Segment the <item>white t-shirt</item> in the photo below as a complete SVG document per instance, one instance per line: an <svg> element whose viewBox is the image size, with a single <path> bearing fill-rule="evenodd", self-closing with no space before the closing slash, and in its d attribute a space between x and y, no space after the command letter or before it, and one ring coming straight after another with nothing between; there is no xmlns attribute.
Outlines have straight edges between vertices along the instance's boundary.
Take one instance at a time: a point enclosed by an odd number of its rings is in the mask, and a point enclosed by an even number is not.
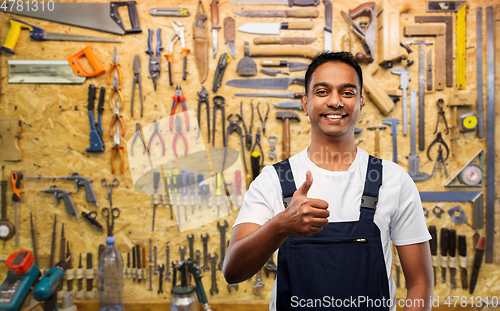
<svg viewBox="0 0 500 311"><path fill-rule="evenodd" d="M378 202L374 220L381 232L381 240L389 284L390 296L395 303L396 287L391 272L392 256L391 241L397 246L421 243L427 241L431 238L426 225L418 189L412 179L403 168L392 162L383 160L383 178L379 193ZM308 158L307 148L289 159L296 187L297 189L304 183L307 169L311 171L313 178L313 182L307 197L323 199L329 203L329 222L359 221L361 198L364 187L369 156L367 152L358 147L356 157L347 171L329 171L318 167ZM273 217L284 210L282 199L282 192L278 176L273 166L265 166L260 174L251 184L244 197L244 201L233 227L242 223L254 223L262 226ZM275 311L276 287L275 281L271 297L270 310ZM394 302L392 310L397 310Z"/></svg>

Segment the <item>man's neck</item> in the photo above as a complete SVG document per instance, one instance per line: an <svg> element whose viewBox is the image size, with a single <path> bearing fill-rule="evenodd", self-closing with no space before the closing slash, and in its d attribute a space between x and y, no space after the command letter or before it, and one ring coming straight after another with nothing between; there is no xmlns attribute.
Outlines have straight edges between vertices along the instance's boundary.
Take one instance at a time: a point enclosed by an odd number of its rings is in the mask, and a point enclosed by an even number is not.
<svg viewBox="0 0 500 311"><path fill-rule="evenodd" d="M318 167L331 171L347 171L357 155L357 149L353 138L349 138L344 136L345 137L329 137L326 139L312 139L311 143L307 151L307 154L310 160Z"/></svg>

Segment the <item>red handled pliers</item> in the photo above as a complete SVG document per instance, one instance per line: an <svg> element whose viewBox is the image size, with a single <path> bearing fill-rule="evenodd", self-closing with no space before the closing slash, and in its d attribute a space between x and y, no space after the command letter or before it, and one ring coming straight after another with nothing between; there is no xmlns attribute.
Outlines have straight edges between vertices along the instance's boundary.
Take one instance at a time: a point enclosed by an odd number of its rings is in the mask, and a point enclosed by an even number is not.
<svg viewBox="0 0 500 311"><path fill-rule="evenodd" d="M187 155L188 147L188 143L184 132L182 129L181 118L177 114L176 119L176 131L173 138L173 148L175 156L178 157L178 154L176 148L176 141L179 133L180 133L183 139L185 147L184 150L184 155Z"/></svg>
<svg viewBox="0 0 500 311"><path fill-rule="evenodd" d="M185 98L183 94L182 96L182 89L180 86L176 86L176 95L174 95L173 100L173 104L171 109L170 120L170 130L173 131L173 116L175 113L176 108L178 103L181 102L182 107L185 117L186 126L186 130L189 131L189 120L187 110L186 111Z"/></svg>
<svg viewBox="0 0 500 311"><path fill-rule="evenodd" d="M155 135L157 135L159 138L162 145L162 155L164 155L165 151L165 147L164 140L160 132L159 131L159 124L158 120L155 120L154 125L154 131L152 135L150 137L148 143L148 148L150 155L151 153L151 144L153 140ZM144 150L143 154L145 152Z"/></svg>
<svg viewBox="0 0 500 311"><path fill-rule="evenodd" d="M120 103L119 101L115 99L115 103L114 114L111 121L109 131L110 137L113 137L114 133L112 131L115 126L115 124L118 125L118 122L121 126L122 132L122 137L124 136L125 132L125 126L123 121L123 117L120 114Z"/></svg>

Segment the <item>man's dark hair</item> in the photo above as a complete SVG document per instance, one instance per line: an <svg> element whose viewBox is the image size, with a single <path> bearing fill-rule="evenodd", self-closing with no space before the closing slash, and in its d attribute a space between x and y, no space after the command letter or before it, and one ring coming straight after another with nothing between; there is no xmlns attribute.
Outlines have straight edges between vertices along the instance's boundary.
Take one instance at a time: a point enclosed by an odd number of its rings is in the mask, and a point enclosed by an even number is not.
<svg viewBox="0 0 500 311"><path fill-rule="evenodd" d="M308 95L309 87L312 75L319 66L326 63L331 62L341 62L346 64L354 68L357 73L359 79L360 89L360 95L362 95L363 78L362 77L362 70L352 54L348 52L324 52L315 56L308 68L305 75L305 87L306 95Z"/></svg>

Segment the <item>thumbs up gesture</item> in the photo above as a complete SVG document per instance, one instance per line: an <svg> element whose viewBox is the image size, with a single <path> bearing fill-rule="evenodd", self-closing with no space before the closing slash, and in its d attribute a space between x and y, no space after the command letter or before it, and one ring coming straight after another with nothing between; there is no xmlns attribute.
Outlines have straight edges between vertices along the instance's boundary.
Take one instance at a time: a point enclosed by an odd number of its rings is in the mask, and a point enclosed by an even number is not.
<svg viewBox="0 0 500 311"><path fill-rule="evenodd" d="M282 214L283 219L282 220L288 230L289 235L300 236L308 236L322 230L323 226L327 225L329 215L328 204L325 200L309 198L307 196L309 190L313 182L312 172L308 171L306 173L306 180L299 189L296 190L289 205Z"/></svg>

